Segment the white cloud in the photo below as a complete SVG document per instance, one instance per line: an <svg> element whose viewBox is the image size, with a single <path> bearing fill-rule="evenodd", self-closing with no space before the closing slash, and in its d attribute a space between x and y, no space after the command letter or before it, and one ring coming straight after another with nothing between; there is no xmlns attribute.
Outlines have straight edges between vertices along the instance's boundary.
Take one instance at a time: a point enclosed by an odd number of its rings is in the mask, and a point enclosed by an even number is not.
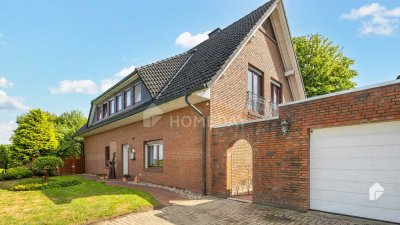
<svg viewBox="0 0 400 225"><path fill-rule="evenodd" d="M132 66L127 67L120 70L116 75L116 76L121 78L125 77L134 71L136 67L132 65Z"/></svg>
<svg viewBox="0 0 400 225"><path fill-rule="evenodd" d="M107 79L102 80L100 84L100 90L103 92L107 90L115 84L117 83L123 78L127 76L132 73L135 69L136 67L132 65L132 66L127 67L122 69L112 77Z"/></svg>
<svg viewBox="0 0 400 225"><path fill-rule="evenodd" d="M25 110L29 109L29 107L24 105L21 98L7 95L7 93L3 91L0 90L0 111L13 110Z"/></svg>
<svg viewBox="0 0 400 225"><path fill-rule="evenodd" d="M107 90L115 84L119 82L122 78L127 76L135 70L135 66L130 66L120 70L120 71L109 78L101 80L99 84L97 84L91 80L66 80L60 81L58 86L54 86L49 88L50 94L67 94L71 93L90 94L96 94L99 89L103 92Z"/></svg>
<svg viewBox="0 0 400 225"><path fill-rule="evenodd" d="M365 5L357 9L353 9L348 13L341 16L343 19L352 20L361 20L362 26L358 32L362 35L367 35L371 34L387 36L392 35L400 24L400 7L392 9L388 9L384 6L378 3L374 3L367 5Z"/></svg>
<svg viewBox="0 0 400 225"><path fill-rule="evenodd" d="M4 77L0 77L0 87L6 88L11 87L14 85L13 83L9 81Z"/></svg>
<svg viewBox="0 0 400 225"><path fill-rule="evenodd" d="M176 44L181 46L185 48L190 48L195 46L208 39L209 38L208 35L211 31L206 31L206 32L195 34L197 35L193 35L189 32L184 32L179 35L175 42Z"/></svg>
<svg viewBox="0 0 400 225"><path fill-rule="evenodd" d="M53 94L64 94L73 93L90 94L94 94L96 93L98 88L96 83L90 80L62 80L64 81L60 81L58 86L54 86L49 89L50 93Z"/></svg>
<svg viewBox="0 0 400 225"><path fill-rule="evenodd" d="M12 135L14 130L17 128L17 123L16 125L15 121L9 121L11 122L1 123L0 124L0 144L9 144L10 142L9 140L11 136Z"/></svg>

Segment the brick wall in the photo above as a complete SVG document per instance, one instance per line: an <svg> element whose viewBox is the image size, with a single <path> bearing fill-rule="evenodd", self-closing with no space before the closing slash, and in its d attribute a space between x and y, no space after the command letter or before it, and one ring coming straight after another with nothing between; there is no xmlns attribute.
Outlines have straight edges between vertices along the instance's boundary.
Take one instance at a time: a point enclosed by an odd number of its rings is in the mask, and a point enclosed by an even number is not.
<svg viewBox="0 0 400 225"><path fill-rule="evenodd" d="M259 29L252 39L242 50L227 69L224 75L214 83L211 89L210 112L211 110L211 125L213 126L227 123L231 123L246 120L255 119L255 117L249 115L247 110L248 72L249 65L250 65L263 73L264 90L264 95L268 103L270 102L271 86L271 78L282 83L283 101L288 102L293 100L287 80L284 75L285 71L279 49L276 43L268 37Z"/></svg>
<svg viewBox="0 0 400 225"><path fill-rule="evenodd" d="M219 128L213 128L212 133L213 168L213 191L214 195L226 196L227 150L236 140L245 139L252 145L253 153L253 199L255 203L271 205L304 211L309 209L309 137L310 129L328 127L341 126L397 120L400 120L400 83L333 96L280 107L279 119ZM280 123L283 119L290 123L289 134L285 136L281 133Z"/></svg>
<svg viewBox="0 0 400 225"><path fill-rule="evenodd" d="M142 121L84 138L85 146L85 157L86 173L93 174L104 173L108 174L108 168L105 167L105 157L104 150L106 146L110 146L111 151L115 151L117 160L116 169L117 177L122 177L122 145L127 144L134 147L136 151L136 160L133 161L129 160L129 174L131 177L138 176L140 181L171 186L189 190L197 192L201 192L201 148L202 144L201 139L202 132L201 123L201 118L188 107L165 114L161 118L154 127L144 127ZM164 166L162 171L152 171L144 168L144 146L145 142L155 140L163 139L164 157ZM196 106L207 115L209 115L209 102L204 102ZM208 190L211 190L211 178L210 163L209 163L207 172L209 181L207 182L209 186ZM174 122L179 118L184 122L177 127L177 123L171 123L171 117ZM208 141L210 141L210 132L208 132ZM210 150L210 143L206 149ZM206 153L210 157L210 152ZM209 157L208 162L211 162Z"/></svg>

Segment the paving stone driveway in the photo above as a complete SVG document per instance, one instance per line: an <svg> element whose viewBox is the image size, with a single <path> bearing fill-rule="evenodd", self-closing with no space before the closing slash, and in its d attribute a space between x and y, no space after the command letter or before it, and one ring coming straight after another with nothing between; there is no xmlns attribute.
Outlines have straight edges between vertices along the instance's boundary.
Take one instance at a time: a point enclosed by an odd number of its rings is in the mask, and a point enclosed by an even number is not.
<svg viewBox="0 0 400 225"><path fill-rule="evenodd" d="M172 205L167 206L161 209L138 213L134 213L98 223L98 225L108 225L112 224L117 225L140 224L140 225L186 224L190 225L211 224L219 225L226 224L272 224L276 225L285 224L290 224L295 225L302 224L351 225L355 224L376 225L385 223L328 214L315 212L302 213L286 210L240 202L232 200L216 198L212 197L204 200L183 200L171 201Z"/></svg>

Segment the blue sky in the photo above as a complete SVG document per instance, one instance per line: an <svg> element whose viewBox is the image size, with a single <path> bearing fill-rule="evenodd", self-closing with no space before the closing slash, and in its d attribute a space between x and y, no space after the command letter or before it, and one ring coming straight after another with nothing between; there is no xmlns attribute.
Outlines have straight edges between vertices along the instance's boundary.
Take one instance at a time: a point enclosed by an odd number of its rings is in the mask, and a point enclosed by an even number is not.
<svg viewBox="0 0 400 225"><path fill-rule="evenodd" d="M103 1L99 0L73 1L28 0L24 1L0 0L0 143L6 143L15 125L16 117L30 108L40 108L57 114L76 108L88 114L91 99L95 97L105 88L115 82L136 66L140 66L181 52L205 37L206 32L219 27L223 28L266 2L262 0L191 0L190 2L181 0L160 1ZM291 30L293 36L320 33L330 38L334 43L342 46L346 55L356 60L355 69L359 72L359 76L355 81L361 86L392 80L400 73L400 2L396 0L373 1L353 0L322 1L317 0L286 0L285 4Z"/></svg>

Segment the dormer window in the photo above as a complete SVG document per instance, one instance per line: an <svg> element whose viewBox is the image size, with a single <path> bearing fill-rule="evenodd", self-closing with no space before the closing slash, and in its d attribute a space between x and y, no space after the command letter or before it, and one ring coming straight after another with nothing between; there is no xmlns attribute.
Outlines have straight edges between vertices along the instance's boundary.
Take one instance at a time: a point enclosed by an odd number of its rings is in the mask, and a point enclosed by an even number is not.
<svg viewBox="0 0 400 225"><path fill-rule="evenodd" d="M116 109L115 104L115 99L113 98L109 100L109 115L111 115L115 113L116 112L115 109Z"/></svg>
<svg viewBox="0 0 400 225"><path fill-rule="evenodd" d="M142 100L141 89L141 83L138 84L134 86L135 92L135 104L141 101Z"/></svg>
<svg viewBox="0 0 400 225"><path fill-rule="evenodd" d="M107 102L103 104L102 112L103 112L102 118L106 118L108 115L108 106Z"/></svg>
<svg viewBox="0 0 400 225"><path fill-rule="evenodd" d="M125 108L126 108L132 105L132 93L130 88L128 89L124 92Z"/></svg>
<svg viewBox="0 0 400 225"><path fill-rule="evenodd" d="M98 121L102 119L102 117L101 106L98 106L96 110L96 120Z"/></svg>
<svg viewBox="0 0 400 225"><path fill-rule="evenodd" d="M131 84L120 90L116 90L115 95L111 96L104 102L97 105L95 110L93 122L97 122L105 119L113 115L124 111L130 108L138 106L142 102L150 98L150 96L146 89L143 86L142 82L136 82Z"/></svg>

